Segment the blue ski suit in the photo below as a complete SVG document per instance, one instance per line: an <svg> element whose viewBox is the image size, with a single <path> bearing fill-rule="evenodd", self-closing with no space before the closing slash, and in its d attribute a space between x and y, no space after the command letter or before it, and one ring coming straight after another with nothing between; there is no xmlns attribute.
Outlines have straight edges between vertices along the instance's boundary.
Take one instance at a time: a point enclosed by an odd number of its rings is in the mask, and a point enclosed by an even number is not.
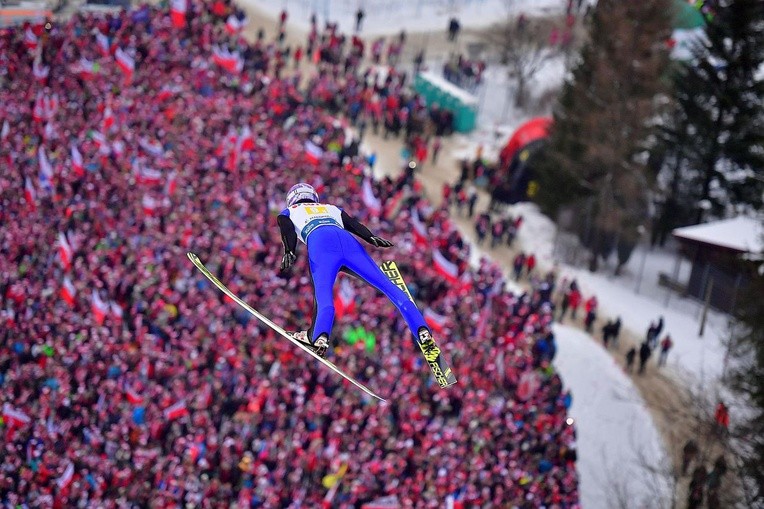
<svg viewBox="0 0 764 509"><path fill-rule="evenodd" d="M422 327L427 328L426 322L416 306L401 289L391 282L351 232L373 244L372 238L377 238L362 224L337 207L329 204L315 203L298 203L282 211L278 219L285 251L294 253L298 237L307 247L310 270L314 291L314 319L308 334L312 341L324 333L330 338L335 315L333 288L338 272L343 269L367 282L383 293L397 308L404 318L412 334L416 335Z"/></svg>

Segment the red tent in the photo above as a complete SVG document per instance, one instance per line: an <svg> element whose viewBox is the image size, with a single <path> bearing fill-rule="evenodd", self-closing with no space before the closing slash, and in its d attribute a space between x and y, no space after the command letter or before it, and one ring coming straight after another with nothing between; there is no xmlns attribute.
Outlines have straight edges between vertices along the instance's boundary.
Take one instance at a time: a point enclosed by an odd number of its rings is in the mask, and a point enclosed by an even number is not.
<svg viewBox="0 0 764 509"><path fill-rule="evenodd" d="M547 137L553 120L548 117L538 117L528 121L519 127L514 133L500 153L501 168L507 168L518 151L530 143L542 138Z"/></svg>

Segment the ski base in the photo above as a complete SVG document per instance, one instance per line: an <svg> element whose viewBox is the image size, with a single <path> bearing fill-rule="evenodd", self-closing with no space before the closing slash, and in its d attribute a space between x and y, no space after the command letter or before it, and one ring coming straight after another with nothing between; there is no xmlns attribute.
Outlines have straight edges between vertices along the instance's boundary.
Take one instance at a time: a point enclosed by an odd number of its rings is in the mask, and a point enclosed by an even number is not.
<svg viewBox="0 0 764 509"><path fill-rule="evenodd" d="M440 387L445 388L457 383L457 380L440 349L435 342L429 331L424 330L415 336L416 342ZM404 291L411 301L415 302L409 291L395 262L393 261L384 261L379 267L383 271L390 281Z"/></svg>

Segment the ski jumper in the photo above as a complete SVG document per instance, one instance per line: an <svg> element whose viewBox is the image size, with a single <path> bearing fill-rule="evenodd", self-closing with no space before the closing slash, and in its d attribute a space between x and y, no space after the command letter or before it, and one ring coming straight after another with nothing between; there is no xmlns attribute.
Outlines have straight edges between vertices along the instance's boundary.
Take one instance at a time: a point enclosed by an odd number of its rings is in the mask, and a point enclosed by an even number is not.
<svg viewBox="0 0 764 509"><path fill-rule="evenodd" d="M314 319L308 334L312 341L323 333L330 337L335 315L333 296L333 287L339 271L344 269L368 283L387 296L403 316L410 330L415 334L423 327L429 330L419 310L403 291L390 281L352 233L369 242L374 235L362 224L334 205L319 203L298 203L282 211L278 219L285 250L293 253L296 246L297 238L307 245L310 272L314 289Z"/></svg>

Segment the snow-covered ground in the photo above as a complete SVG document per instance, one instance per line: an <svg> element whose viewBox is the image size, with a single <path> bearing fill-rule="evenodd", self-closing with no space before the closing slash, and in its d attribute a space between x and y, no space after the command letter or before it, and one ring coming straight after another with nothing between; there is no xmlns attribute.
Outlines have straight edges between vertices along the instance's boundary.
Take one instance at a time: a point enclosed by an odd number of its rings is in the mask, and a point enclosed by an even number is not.
<svg viewBox="0 0 764 509"><path fill-rule="evenodd" d="M310 16L315 13L320 24L327 20L338 23L341 30L345 33L354 33L357 9L362 5L365 12L361 35L382 35L398 33L403 29L409 32L418 32L434 30L445 31L452 16L458 19L462 27L477 27L486 26L496 21L497 16L516 15L523 13L527 15L538 15L564 12L566 4L564 0L349 0L246 0L261 8L271 16L277 17L283 8L290 14L287 22L304 30L310 29Z"/></svg>
<svg viewBox="0 0 764 509"><path fill-rule="evenodd" d="M651 469L664 469L668 463L660 436L635 386L612 357L586 334L572 327L556 325L554 331L557 339L558 349L554 364L566 387L572 390L572 405L569 412L575 423L577 433L579 486L582 507L589 509L620 507L619 500L629 500L628 507L643 508L666 508L669 491L666 478L651 473Z"/></svg>

